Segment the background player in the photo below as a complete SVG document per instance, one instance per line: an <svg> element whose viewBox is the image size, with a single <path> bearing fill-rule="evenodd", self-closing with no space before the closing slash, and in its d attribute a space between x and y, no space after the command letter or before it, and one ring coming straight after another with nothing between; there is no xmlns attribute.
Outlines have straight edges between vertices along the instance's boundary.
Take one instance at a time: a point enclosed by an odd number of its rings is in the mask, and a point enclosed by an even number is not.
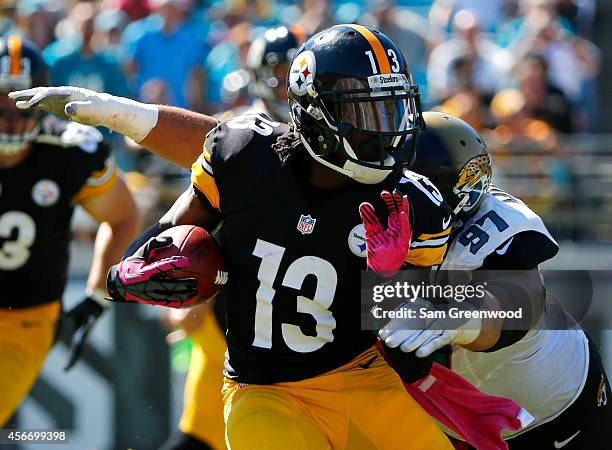
<svg viewBox="0 0 612 450"><path fill-rule="evenodd" d="M233 278L228 284L228 355L224 393L227 443L232 448L285 448L289 441L293 448L341 448L357 434L361 448L396 448L399 441L413 448L450 448L431 419L403 391L401 381L373 347L373 335L359 330L360 314L354 302L359 295L359 271L365 267L365 249L346 241L362 227L357 206L368 200L378 211L390 209L391 223L405 228L397 235L381 233L388 246L380 249L380 256L392 256L423 267L442 262L450 219L437 190L422 177L399 170L412 156L413 147L404 145L408 136L416 134L422 126L418 95L400 51L384 34L355 24L329 28L304 43L292 63L289 79L289 95L295 132L263 115L246 115L218 126L207 137L202 155L192 169L194 188L184 193L160 224L154 226L139 240L140 244L164 228L181 223L197 223L210 229L222 219L219 235ZM11 94L21 108L40 107L61 114L66 111L74 120L105 125L128 135L159 154L185 165L204 136L216 123L211 118L171 108L148 105L73 88L42 88ZM126 283L122 275L127 267L141 266L146 246L140 248L136 258L129 258L111 270L108 284L127 293L132 300L139 301L135 283ZM384 194L387 204L380 199L381 189L400 189L410 200L411 218L409 222L406 197ZM183 287L186 294L193 290L191 281L163 279ZM138 285L154 289L159 280L139 277ZM416 245L407 253L410 231Z"/></svg>
<svg viewBox="0 0 612 450"><path fill-rule="evenodd" d="M451 243L441 269L450 270L512 270L516 279L504 284L506 292L489 286L492 296L489 300L500 302L496 309L514 309L518 304L540 318L532 330L516 329L504 321L460 332L456 330L435 331L435 322L428 330L412 330L406 321L394 321L382 333L388 345L425 357L448 344L453 345L451 368L487 393L512 398L534 416L535 420L527 429L517 433L506 433L509 449L604 449L610 447L609 440L599 432L612 420L612 408L607 404L610 388L596 347L573 320L565 317L559 306L550 302L538 273L538 265L557 254L557 244L545 227L541 219L521 201L491 185L492 170L491 159L484 141L473 128L461 120L443 113L425 112L427 131L421 134L415 170L430 177L445 195L462 225L453 231ZM532 292L528 297L540 299L540 306L526 304L520 289L507 290L513 285ZM566 322L572 324L569 329L560 329Z"/></svg>
<svg viewBox="0 0 612 450"><path fill-rule="evenodd" d="M79 204L95 219L101 222L96 239L94 256L87 284L87 297L66 315L66 320L73 330L72 347L68 368L76 361L88 332L104 310L106 292L105 275L112 262L119 258L137 230L137 214L132 196L115 168L98 130L73 123L61 122L52 116L41 118L39 111L19 111L6 94L12 90L47 83L46 68L37 49L30 43L17 36L0 37L0 199L0 282L2 289L0 302L0 426L7 421L30 389L54 340L61 310L60 300L67 276L70 223L75 204Z"/></svg>

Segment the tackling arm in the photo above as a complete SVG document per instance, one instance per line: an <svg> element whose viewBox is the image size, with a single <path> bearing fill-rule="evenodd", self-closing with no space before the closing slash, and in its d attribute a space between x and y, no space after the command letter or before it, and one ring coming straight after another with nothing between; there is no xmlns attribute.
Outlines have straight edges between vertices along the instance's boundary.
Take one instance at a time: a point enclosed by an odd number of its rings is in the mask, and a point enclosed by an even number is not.
<svg viewBox="0 0 612 450"><path fill-rule="evenodd" d="M546 296L546 292L538 269L534 268L528 270L506 271L499 271L487 272L495 275L486 277L487 289L485 298L479 309L483 310L512 311L521 308L523 312L523 319L482 319L479 336L472 342L462 346L472 351L495 351L513 344L517 342L524 337L526 333L536 325L543 311Z"/></svg>
<svg viewBox="0 0 612 450"><path fill-rule="evenodd" d="M10 98L16 102L18 108L23 109L34 108L53 113L59 117L87 125L102 126L131 138L156 154L182 167L188 168L200 155L205 136L216 126L217 122L213 117L174 107L146 104L122 97L118 97L85 89L69 87L41 87L9 93Z"/></svg>
<svg viewBox="0 0 612 450"><path fill-rule="evenodd" d="M159 114L157 123L139 144L163 158L185 168L190 168L193 162L198 158L202 151L202 147L206 134L217 125L217 121L213 117L183 109L168 106L158 105Z"/></svg>

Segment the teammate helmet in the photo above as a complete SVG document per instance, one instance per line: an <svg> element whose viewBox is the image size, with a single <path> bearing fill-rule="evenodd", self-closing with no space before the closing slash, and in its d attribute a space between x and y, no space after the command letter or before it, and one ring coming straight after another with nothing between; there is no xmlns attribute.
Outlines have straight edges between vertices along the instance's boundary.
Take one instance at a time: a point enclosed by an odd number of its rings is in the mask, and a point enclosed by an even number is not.
<svg viewBox="0 0 612 450"><path fill-rule="evenodd" d="M453 209L455 215L465 218L476 212L484 199L483 195L488 191L492 177L492 165L491 158L484 140L471 126L462 120L448 114L437 112L424 112L423 116L427 125L426 130L419 134L416 157L412 170L428 177L440 190L447 202Z"/></svg>
<svg viewBox="0 0 612 450"><path fill-rule="evenodd" d="M39 51L34 44L16 35L0 36L0 96L1 100L0 105L0 156L14 154L26 147L28 143L38 135L40 112L36 110L20 110L16 108L14 103L5 95L12 91L26 89L36 86L43 86L48 85L47 68Z"/></svg>
<svg viewBox="0 0 612 450"><path fill-rule="evenodd" d="M413 85L410 72L402 53L390 39L379 31L359 25L346 24L334 26L313 36L299 48L292 62L287 83L290 112L296 131L309 154L319 162L362 183L373 184L381 182L399 165L410 163L413 157L416 143L416 134L424 127L417 85Z"/></svg>
<svg viewBox="0 0 612 450"><path fill-rule="evenodd" d="M303 40L303 32L296 26L289 28L283 26L275 28L271 28L267 30L251 44L247 56L247 65L252 74L253 81L250 85L251 94L263 100L267 108L276 118L289 121L289 112L285 90L283 84L286 78L290 62L295 52Z"/></svg>

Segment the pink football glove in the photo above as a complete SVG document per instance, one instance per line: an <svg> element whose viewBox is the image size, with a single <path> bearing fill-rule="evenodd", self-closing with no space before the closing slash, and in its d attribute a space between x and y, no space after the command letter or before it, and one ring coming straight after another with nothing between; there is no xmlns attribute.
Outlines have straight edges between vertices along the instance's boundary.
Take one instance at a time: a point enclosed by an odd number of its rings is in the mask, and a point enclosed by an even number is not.
<svg viewBox="0 0 612 450"><path fill-rule="evenodd" d="M385 230L379 221L371 204L366 202L362 203L359 207L359 212L365 228L365 234L367 254L367 267L383 277L392 277L401 267L409 251L412 235L412 231L409 219L409 205L408 198L395 190L392 195L389 191L383 190L381 196L389 210L387 229Z"/></svg>
<svg viewBox="0 0 612 450"><path fill-rule="evenodd" d="M136 302L177 308L190 306L197 297L196 279L192 278L172 278L168 276L168 272L189 266L188 258L181 256L175 256L150 263L151 252L155 249L165 247L172 243L172 239L167 237L162 238L153 237L133 256L127 258L110 268L107 279L107 287L112 301L123 302Z"/></svg>

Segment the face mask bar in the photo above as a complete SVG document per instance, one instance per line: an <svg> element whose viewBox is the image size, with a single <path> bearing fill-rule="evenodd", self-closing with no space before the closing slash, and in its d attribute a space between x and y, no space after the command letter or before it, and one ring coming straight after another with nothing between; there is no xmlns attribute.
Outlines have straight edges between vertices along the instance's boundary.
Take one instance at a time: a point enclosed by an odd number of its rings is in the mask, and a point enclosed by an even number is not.
<svg viewBox="0 0 612 450"><path fill-rule="evenodd" d="M40 111L34 110L20 110L13 108L0 108L0 155L11 155L17 153L24 148L37 136L39 129L38 120L40 116Z"/></svg>

